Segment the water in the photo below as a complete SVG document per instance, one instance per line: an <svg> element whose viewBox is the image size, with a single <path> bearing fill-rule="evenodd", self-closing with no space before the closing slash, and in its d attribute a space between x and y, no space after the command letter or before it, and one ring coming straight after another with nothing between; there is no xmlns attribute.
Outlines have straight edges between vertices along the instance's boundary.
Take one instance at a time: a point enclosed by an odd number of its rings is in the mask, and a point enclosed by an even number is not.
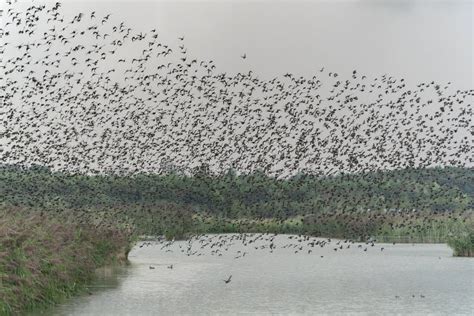
<svg viewBox="0 0 474 316"><path fill-rule="evenodd" d="M266 235L253 242L259 235L248 235L244 243L235 235L227 235L219 240L226 240L225 245L209 247L220 238L213 235L210 244L207 237L191 243L180 241L166 247L161 243L155 243L141 248L137 245L130 254L131 263L128 267L116 269L98 281L92 294L73 299L54 309L50 314L57 315L231 315L242 314L265 315L338 315L342 314L379 315L397 314L404 315L469 315L474 309L474 260L470 258L454 258L450 249L444 244L378 244L374 246L353 244L347 249L347 244L333 240L323 247L307 245L314 240L296 241L285 234L274 238L275 249L270 253L270 236ZM225 283L230 274L231 282Z"/></svg>

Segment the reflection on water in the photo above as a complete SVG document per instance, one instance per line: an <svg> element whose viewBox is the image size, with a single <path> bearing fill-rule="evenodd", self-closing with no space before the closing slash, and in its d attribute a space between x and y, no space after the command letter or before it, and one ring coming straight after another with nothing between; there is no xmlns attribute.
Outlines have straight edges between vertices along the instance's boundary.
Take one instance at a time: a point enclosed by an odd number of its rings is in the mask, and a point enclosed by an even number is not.
<svg viewBox="0 0 474 316"><path fill-rule="evenodd" d="M269 248L268 237L257 240L244 246L239 238L218 247L204 241L194 241L190 250L186 241L180 241L164 248L162 243L155 243L141 248L136 246L130 254L131 265L118 269L95 285L103 288L92 295L86 295L72 300L56 308L52 314L59 315L218 315L252 314L258 315L277 314L404 314L468 315L474 308L474 260L467 258L454 258L446 245L377 244L373 247L369 245L344 244L344 249L334 250L338 241L333 240L323 247L310 247L307 241L299 243L285 235L274 237L274 251ZM230 274L233 278L229 284L223 282ZM222 249L221 256L216 253L217 247Z"/></svg>

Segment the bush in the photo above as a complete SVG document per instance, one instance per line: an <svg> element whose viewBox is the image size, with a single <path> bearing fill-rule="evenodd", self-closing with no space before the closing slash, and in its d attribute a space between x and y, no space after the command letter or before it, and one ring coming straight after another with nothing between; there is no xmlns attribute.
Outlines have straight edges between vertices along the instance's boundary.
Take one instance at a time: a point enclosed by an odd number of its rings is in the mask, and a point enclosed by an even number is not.
<svg viewBox="0 0 474 316"><path fill-rule="evenodd" d="M449 239L448 244L454 251L454 256L465 257L474 257L474 228L471 228L471 230L460 235Z"/></svg>
<svg viewBox="0 0 474 316"><path fill-rule="evenodd" d="M57 220L47 216L33 215L27 212L16 210L0 211L0 315L15 314L39 306L58 302L67 297L79 291L88 282L92 279L96 268L115 261L124 260L129 249L129 236L112 228L85 226Z"/></svg>

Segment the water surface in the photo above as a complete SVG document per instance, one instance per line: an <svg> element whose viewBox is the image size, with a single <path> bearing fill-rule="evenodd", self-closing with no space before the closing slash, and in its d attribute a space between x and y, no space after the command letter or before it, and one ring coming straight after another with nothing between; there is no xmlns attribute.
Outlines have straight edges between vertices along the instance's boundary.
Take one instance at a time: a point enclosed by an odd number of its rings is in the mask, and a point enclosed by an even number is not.
<svg viewBox="0 0 474 316"><path fill-rule="evenodd" d="M224 236L204 237L191 243L179 241L170 245L154 242L147 246L136 246L129 255L131 263L128 267L115 270L109 277L102 277L92 294L73 299L54 309L53 315L231 315L242 314L265 315L277 314L286 315L332 315L336 314L385 315L392 314L409 315L469 315L474 309L474 260L467 258L454 258L450 249L443 244L374 244L351 244L332 240L323 247L310 245L315 239L299 241L287 235L273 236L248 235L244 241L235 235ZM224 282L231 274L233 279L228 284ZM272 237L274 246L272 251L269 247Z"/></svg>

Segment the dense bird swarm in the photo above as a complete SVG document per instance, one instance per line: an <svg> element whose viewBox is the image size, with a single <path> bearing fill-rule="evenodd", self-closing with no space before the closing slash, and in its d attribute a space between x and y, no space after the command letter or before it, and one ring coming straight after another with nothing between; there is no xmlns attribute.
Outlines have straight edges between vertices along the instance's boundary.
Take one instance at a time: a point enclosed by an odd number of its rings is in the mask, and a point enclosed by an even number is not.
<svg viewBox="0 0 474 316"><path fill-rule="evenodd" d="M101 15L95 12L64 13L61 3L7 2L0 11L0 214L8 214L0 224L0 274L0 313L13 314L38 303L54 302L62 295L75 291L76 282L87 279L90 270L118 251L127 256L129 236L158 235L157 239L139 243L137 248L151 246L188 256L212 255L218 257L231 254L238 261L257 251L313 255L318 260L354 251L387 253L393 245L375 246L375 242L451 242L456 255L473 256L474 248L473 91L458 90L449 83L425 82L414 84L387 74L374 78L356 69L345 75L320 67L312 76L303 77L289 73L267 80L252 71L231 74L219 71L219 64L191 56L184 36L176 38L177 45L162 42L159 29L142 30L114 18L114 14ZM247 67L252 59L251 53L236 52L236 61ZM223 286L232 286L232 274L216 278ZM175 238L189 237L186 242L174 243ZM172 274L174 264L166 265Z"/></svg>
<svg viewBox="0 0 474 316"><path fill-rule="evenodd" d="M9 2L2 13L2 80L0 84L1 149L3 206L47 210L75 210L78 218L92 220L97 225L111 225L107 218L141 228L141 232L164 233L176 224L175 234L184 234L190 226L194 232L243 231L298 232L359 238L381 233L387 224L391 229L404 227L411 217L407 211L471 211L473 203L472 174L473 90L457 90L449 83L425 82L414 85L389 75L372 78L356 70L342 75L320 67L313 76L299 77L290 73L266 81L251 71L233 74L223 73L213 61L193 58L187 50L185 37L178 37L176 46L160 41L160 29L139 30L109 14L101 16L95 12L79 12L70 16L62 12L62 3L46 4ZM367 211L404 211L407 217L400 219L401 214L367 215ZM236 53L236 60L244 64L251 60L251 55ZM419 220L429 224L439 218L417 215ZM300 215L298 224L286 226L285 221ZM348 211L361 213L360 217L348 217ZM425 226L412 228L419 232L433 227ZM373 225L375 219L384 219L385 224ZM465 216L453 218L466 224ZM317 228L315 222L331 224ZM267 218L276 220L269 226Z"/></svg>
<svg viewBox="0 0 474 316"><path fill-rule="evenodd" d="M335 73L322 68L311 77L298 77L290 73L265 81L253 72L232 74L222 73L214 62L190 57L184 36L179 38L177 48L160 41L160 30L138 30L122 21L116 21L111 13L101 17L94 12L81 12L71 17L62 12L61 4L24 4L8 2L2 14L2 41L1 124L2 146L0 157L2 162L24 165L38 164L69 172L136 174L140 172L160 173L171 165L187 173L206 162L212 172L221 173L231 168L240 172L262 171L273 176L286 177L299 173L331 175L343 172L355 172L439 165L462 166L472 163L472 98L474 90L457 90L448 83L427 82L411 85L404 80L385 75L373 79L356 70L348 75ZM252 57L236 53L236 59L244 63Z"/></svg>

